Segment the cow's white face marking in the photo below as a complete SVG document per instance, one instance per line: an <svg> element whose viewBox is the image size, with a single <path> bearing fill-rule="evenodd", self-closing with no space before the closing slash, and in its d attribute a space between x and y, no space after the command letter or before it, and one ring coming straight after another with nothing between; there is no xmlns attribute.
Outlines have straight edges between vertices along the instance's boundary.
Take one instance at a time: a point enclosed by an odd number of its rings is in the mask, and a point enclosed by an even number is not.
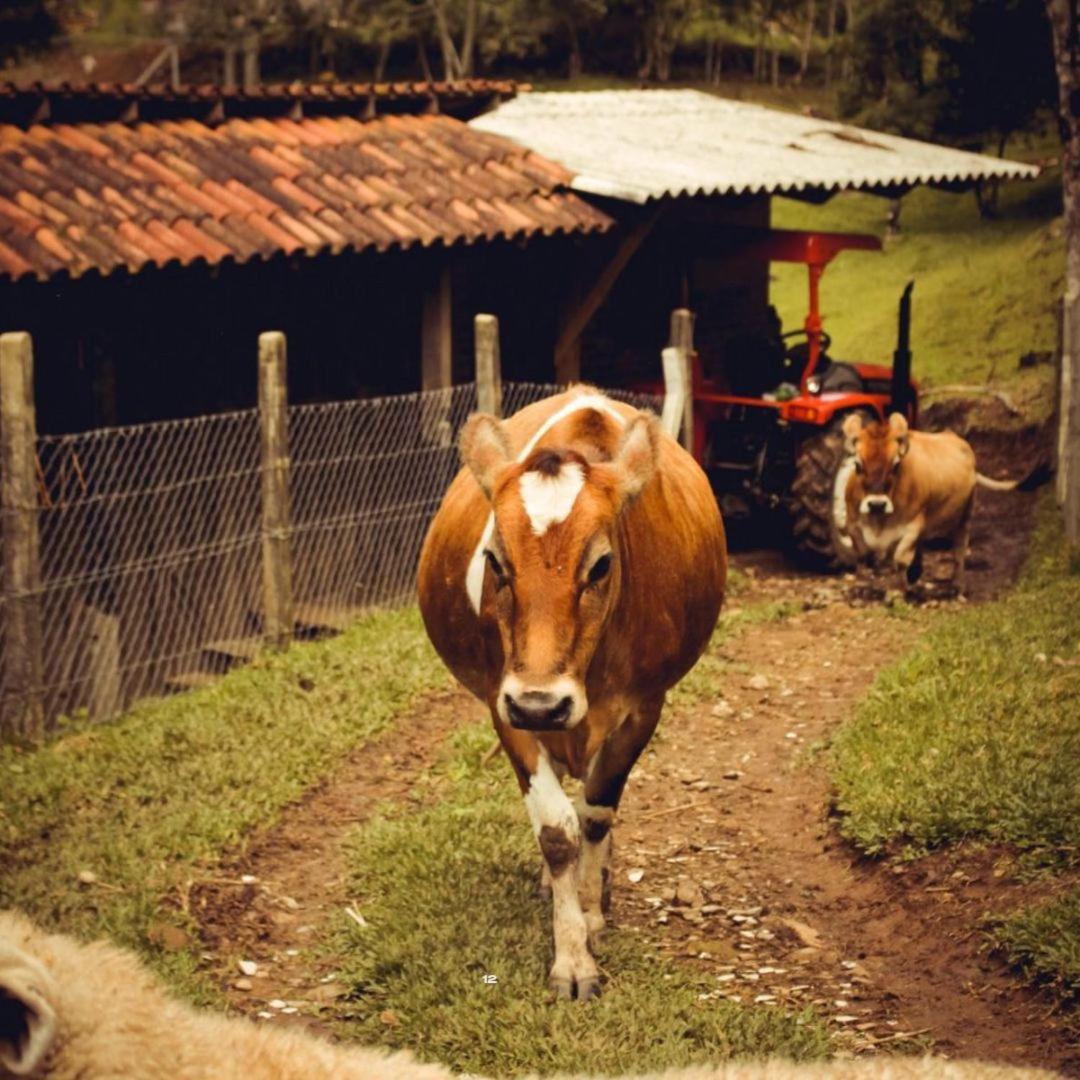
<svg viewBox="0 0 1080 1080"><path fill-rule="evenodd" d="M533 531L538 536L544 535L551 526L565 521L572 509L578 495L584 485L584 471L578 463L563 464L556 475L549 475L536 471L525 472L520 479L520 487L523 503Z"/></svg>
<svg viewBox="0 0 1080 1080"><path fill-rule="evenodd" d="M532 453L540 439L554 426L575 412L586 409L593 409L609 416L620 426L624 426L626 422L622 415L613 406L610 400L601 395L585 393L575 398L547 419L538 429L523 447L516 460L521 463ZM494 514L490 513L484 531L467 568L465 586L471 605L476 613L480 612L484 572L484 550L489 543L494 530Z"/></svg>

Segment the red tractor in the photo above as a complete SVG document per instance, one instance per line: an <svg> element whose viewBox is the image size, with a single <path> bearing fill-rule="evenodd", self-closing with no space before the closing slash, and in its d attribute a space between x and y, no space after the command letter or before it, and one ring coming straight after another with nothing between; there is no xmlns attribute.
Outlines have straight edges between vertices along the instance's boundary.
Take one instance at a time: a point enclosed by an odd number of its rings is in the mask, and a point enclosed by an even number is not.
<svg viewBox="0 0 1080 1080"><path fill-rule="evenodd" d="M822 326L819 304L819 282L827 264L843 250L880 251L882 242L872 235L741 229L733 231L732 258L806 263L809 277L809 309L802 329L782 334L777 317L770 333L727 342L719 356L692 354L693 454L709 475L726 516L763 510L783 512L794 549L806 561L820 568L846 565L854 560L850 543L842 533L844 490L849 470L841 428L845 415L857 411L879 418L900 410L914 423L918 390L910 379L911 356L909 347L911 283L905 290L900 305L898 342L892 367L836 361L830 356L831 339Z"/></svg>

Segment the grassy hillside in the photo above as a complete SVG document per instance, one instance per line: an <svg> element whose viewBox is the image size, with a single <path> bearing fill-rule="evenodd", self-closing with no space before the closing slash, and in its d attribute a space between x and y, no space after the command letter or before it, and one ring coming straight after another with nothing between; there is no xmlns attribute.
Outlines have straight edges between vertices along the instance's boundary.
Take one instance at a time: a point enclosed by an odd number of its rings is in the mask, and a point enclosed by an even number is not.
<svg viewBox="0 0 1080 1080"><path fill-rule="evenodd" d="M895 346L897 303L906 281L915 280L912 339L915 378L928 387L957 383L987 385L1009 391L1026 410L1039 417L1049 414L1052 403L1052 372L1049 364L1021 370L1017 361L1023 353L1053 351L1056 340L1055 303L1063 288L1064 257L1060 225L1060 171L1055 166L1034 182L1014 183L1002 190L1000 218L991 221L979 219L974 197L918 188L903 199L900 235L886 240L884 253L845 252L826 271L822 286L822 309L836 358L889 363ZM774 199L773 223L778 227L884 234L888 202L875 196L845 193L818 208L787 199ZM807 272L803 266L774 264L771 295L786 328L801 326L807 303Z"/></svg>

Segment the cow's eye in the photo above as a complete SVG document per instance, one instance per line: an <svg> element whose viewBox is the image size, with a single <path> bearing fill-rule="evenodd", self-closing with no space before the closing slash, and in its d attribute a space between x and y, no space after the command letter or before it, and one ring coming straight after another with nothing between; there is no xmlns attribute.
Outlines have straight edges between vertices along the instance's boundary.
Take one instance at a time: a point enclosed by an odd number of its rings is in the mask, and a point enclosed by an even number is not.
<svg viewBox="0 0 1080 1080"><path fill-rule="evenodd" d="M861 474L864 472L864 467L860 458L856 458L854 464L854 469L856 473Z"/></svg>
<svg viewBox="0 0 1080 1080"><path fill-rule="evenodd" d="M493 552L485 549L484 554L485 558L495 577L497 587L500 589L508 583L508 577L502 565L499 560Z"/></svg>
<svg viewBox="0 0 1080 1080"><path fill-rule="evenodd" d="M892 469L895 473L899 469L901 462L901 457L898 455L893 461L892 465Z"/></svg>
<svg viewBox="0 0 1080 1080"><path fill-rule="evenodd" d="M603 580L608 574L611 566L611 553L603 555L595 561L588 573L588 584L593 585L597 584Z"/></svg>

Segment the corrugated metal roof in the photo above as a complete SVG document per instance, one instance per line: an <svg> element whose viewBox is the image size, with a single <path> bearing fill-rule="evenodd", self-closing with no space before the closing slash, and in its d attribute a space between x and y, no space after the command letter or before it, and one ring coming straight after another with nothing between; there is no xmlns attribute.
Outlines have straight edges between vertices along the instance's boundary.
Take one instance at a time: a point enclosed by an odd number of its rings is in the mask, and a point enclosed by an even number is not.
<svg viewBox="0 0 1080 1080"><path fill-rule="evenodd" d="M388 115L365 121L346 116L269 117L250 114L213 125L189 117L138 123L38 123L26 128L0 123L0 279L130 271L173 263L242 261L298 252L318 254L605 230L614 224L608 216L565 188L571 174L533 153L446 115Z"/></svg>
<svg viewBox="0 0 1080 1080"><path fill-rule="evenodd" d="M774 193L907 188L918 184L961 185L988 178L1031 178L1039 173L1036 167L719 97L693 90L631 90L621 91L527 93L469 122L475 128L510 138L575 172L571 186L579 191L641 203L661 196Z"/></svg>

